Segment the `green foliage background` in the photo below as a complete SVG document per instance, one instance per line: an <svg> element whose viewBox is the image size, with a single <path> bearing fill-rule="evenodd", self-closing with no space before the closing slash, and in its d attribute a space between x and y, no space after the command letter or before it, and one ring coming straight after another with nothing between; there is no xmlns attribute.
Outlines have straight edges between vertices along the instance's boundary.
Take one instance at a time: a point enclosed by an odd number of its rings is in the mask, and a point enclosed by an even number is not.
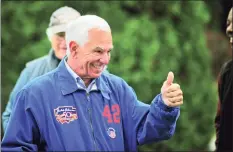
<svg viewBox="0 0 233 152"><path fill-rule="evenodd" d="M26 62L46 54L50 48L50 44L46 36L45 31L48 25L50 16L57 8L65 5L70 6L76 9L82 14L95 14L100 16L108 21L112 29L114 45L114 49L109 67L110 72L124 78L135 90L139 99L149 104L154 96L159 93L163 82L166 78L169 71L173 71L175 75L175 82L179 83L184 93L184 103L181 108L181 114L177 124L177 128L175 134L170 140L141 146L140 145L139 150L144 151L170 151L207 150L208 144L214 132L214 125L213 125L217 99L216 88L216 84L211 69L211 56L206 44L205 28L210 20L210 14L205 3L201 1L111 1L69 1L65 2L61 1L31 1L29 2L3 1L1 10L2 16L2 35L1 39L2 43L2 90L1 94L2 106L2 112L5 108L9 94Z"/></svg>

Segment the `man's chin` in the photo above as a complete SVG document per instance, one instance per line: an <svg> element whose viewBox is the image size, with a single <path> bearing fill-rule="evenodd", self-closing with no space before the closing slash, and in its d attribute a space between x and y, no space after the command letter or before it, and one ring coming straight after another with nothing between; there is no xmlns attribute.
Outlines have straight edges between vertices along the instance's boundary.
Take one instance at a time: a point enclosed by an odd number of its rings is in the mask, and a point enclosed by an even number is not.
<svg viewBox="0 0 233 152"><path fill-rule="evenodd" d="M91 74L92 78L96 78L100 77L103 71L97 73L93 73L92 76Z"/></svg>
<svg viewBox="0 0 233 152"><path fill-rule="evenodd" d="M66 51L68 50L64 49L60 49L60 52L59 53L62 58L66 55Z"/></svg>
<svg viewBox="0 0 233 152"><path fill-rule="evenodd" d="M61 60L65 57L66 53L60 53L56 54L56 57Z"/></svg>
<svg viewBox="0 0 233 152"><path fill-rule="evenodd" d="M92 75L94 76L92 77L97 78L101 76L102 72L100 73Z"/></svg>
<svg viewBox="0 0 233 152"><path fill-rule="evenodd" d="M87 74L89 75L82 78L89 79L94 79L100 77L100 76L102 73L103 72L99 73L97 73Z"/></svg>

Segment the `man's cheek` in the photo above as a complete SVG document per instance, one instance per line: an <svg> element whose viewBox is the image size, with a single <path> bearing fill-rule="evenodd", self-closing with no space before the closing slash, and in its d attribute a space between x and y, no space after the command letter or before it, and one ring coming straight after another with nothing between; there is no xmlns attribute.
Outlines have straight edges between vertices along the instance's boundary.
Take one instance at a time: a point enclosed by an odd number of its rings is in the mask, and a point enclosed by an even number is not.
<svg viewBox="0 0 233 152"><path fill-rule="evenodd" d="M86 62L83 66L83 68L85 72L85 74L88 74L89 69L88 71L88 69L90 66L88 62Z"/></svg>

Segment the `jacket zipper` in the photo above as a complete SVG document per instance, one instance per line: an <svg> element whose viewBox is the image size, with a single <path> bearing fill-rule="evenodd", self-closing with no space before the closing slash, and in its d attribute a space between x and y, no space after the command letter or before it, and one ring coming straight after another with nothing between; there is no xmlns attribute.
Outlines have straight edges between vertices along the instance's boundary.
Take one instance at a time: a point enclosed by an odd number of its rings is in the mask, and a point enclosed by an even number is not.
<svg viewBox="0 0 233 152"><path fill-rule="evenodd" d="M90 125L91 129L94 142L94 146L96 151L97 151L97 147L96 142L94 135L94 131L93 127L92 122L91 110L92 109L88 108L89 117L90 121ZM89 93L86 93L87 99L89 103L90 101Z"/></svg>

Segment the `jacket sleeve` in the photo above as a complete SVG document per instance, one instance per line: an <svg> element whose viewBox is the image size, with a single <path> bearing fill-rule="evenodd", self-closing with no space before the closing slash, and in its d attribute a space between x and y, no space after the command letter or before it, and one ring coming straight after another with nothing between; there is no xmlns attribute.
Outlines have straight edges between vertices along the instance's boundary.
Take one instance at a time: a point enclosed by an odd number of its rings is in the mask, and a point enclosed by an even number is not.
<svg viewBox="0 0 233 152"><path fill-rule="evenodd" d="M165 105L161 97L161 94L158 94L152 102L149 109L148 113L145 115L143 119L138 119L136 118L141 116L140 115L137 111L136 113L138 113L135 120L138 121L137 140L138 144L140 144L140 145L154 141L155 142L166 140L172 137L175 131L176 126L176 122L180 114L180 108L178 107L169 107ZM138 108L139 107L135 107L136 112Z"/></svg>
<svg viewBox="0 0 233 152"><path fill-rule="evenodd" d="M140 145L152 142L157 142L162 140L166 140L168 139L174 134L176 126L176 122L180 114L180 108L178 107L169 107L165 105L161 97L161 94L157 95L152 102L151 105L146 104L139 101L138 100L136 95L132 88L130 87L126 84L123 90L124 90L124 106L127 106L127 110L126 114L123 114L125 119L125 123L123 124L127 125L127 129L126 130L131 133L131 141L136 143Z"/></svg>
<svg viewBox="0 0 233 152"><path fill-rule="evenodd" d="M38 143L40 138L39 134L39 130L37 126L37 124L32 111L29 104L29 100L31 101L35 99L29 99L29 96L27 92L23 89L24 90L20 91L16 98L16 105L14 108L14 113L12 113L11 117L10 117L8 126L4 135L1 145L1 151L38 151L38 148L36 143Z"/></svg>
<svg viewBox="0 0 233 152"><path fill-rule="evenodd" d="M23 87L28 81L29 77L28 74L29 76L29 70L30 69L26 68L21 72L20 76L17 81L16 84L13 89L11 93L10 92L9 100L7 104L6 108L2 115L2 117L3 131L5 132L7 125L9 121L10 116L12 112L12 107L13 107L16 96L16 95Z"/></svg>

